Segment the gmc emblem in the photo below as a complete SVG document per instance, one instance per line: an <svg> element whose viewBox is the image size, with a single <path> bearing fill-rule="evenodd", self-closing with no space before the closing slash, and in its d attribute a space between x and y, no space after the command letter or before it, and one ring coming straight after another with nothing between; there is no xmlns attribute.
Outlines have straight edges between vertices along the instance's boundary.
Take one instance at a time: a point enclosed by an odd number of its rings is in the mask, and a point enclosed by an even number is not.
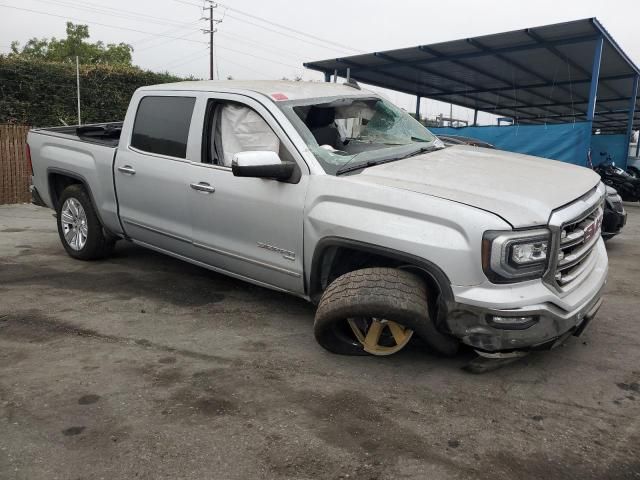
<svg viewBox="0 0 640 480"><path fill-rule="evenodd" d="M584 243L588 243L595 235L600 233L601 225L602 225L603 215L601 211L597 218L587 226L584 230Z"/></svg>

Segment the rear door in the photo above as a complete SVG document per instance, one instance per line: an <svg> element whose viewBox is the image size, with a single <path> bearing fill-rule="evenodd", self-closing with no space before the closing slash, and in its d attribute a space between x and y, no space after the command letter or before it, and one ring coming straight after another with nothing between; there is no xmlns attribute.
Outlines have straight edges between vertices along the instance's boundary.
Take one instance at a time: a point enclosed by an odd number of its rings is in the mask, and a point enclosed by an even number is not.
<svg viewBox="0 0 640 480"><path fill-rule="evenodd" d="M135 121L123 135L129 135L128 142L121 142L114 165L114 175L121 222L127 235L138 242L185 256L190 257L192 252L191 237L191 220L189 214L189 191L187 179L188 167L191 154L189 134L196 99L187 92L149 93L141 97L135 112L129 111L128 115L135 114Z"/></svg>
<svg viewBox="0 0 640 480"><path fill-rule="evenodd" d="M257 101L242 95L224 94L208 94L202 97L202 118L196 121L204 125L201 161L193 162L189 169L188 182L192 187L189 202L193 223L194 253L197 259L215 267L253 281L300 294L304 293L303 264L303 219L304 203L308 181L308 168L290 140L269 111ZM215 120L225 115L215 115L215 109L230 104L245 110L236 116L243 119L235 130L241 138L227 138L227 143L246 150L277 149L282 160L295 162L298 167L297 178L288 183L270 179L235 177L228 162L230 155L215 144Z"/></svg>

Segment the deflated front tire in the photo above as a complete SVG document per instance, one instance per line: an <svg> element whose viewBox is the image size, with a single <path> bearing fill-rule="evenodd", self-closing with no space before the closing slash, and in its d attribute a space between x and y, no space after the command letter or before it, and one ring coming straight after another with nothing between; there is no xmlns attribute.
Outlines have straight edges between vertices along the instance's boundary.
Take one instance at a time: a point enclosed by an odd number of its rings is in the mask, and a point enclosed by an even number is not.
<svg viewBox="0 0 640 480"><path fill-rule="evenodd" d="M334 353L348 355L388 355L401 351L415 332L432 350L442 355L451 356L457 352L459 345L458 340L437 330L429 315L427 285L420 277L408 271L390 268L367 268L347 273L333 281L324 292L315 316L314 329L315 338L321 346Z"/></svg>

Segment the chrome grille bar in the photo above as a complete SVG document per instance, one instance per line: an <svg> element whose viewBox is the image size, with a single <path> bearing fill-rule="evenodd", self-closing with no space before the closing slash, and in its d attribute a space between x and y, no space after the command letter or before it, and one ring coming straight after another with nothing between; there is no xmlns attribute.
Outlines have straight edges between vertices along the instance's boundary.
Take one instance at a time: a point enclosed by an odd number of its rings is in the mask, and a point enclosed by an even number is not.
<svg viewBox="0 0 640 480"><path fill-rule="evenodd" d="M576 230L567 235L564 239L561 240L561 248L567 248L571 246L575 245L579 243L582 243L584 235L584 230L580 229L576 229Z"/></svg>
<svg viewBox="0 0 640 480"><path fill-rule="evenodd" d="M600 237L600 232L595 230L603 212L603 204L605 193L605 186L600 183L587 194L553 213L549 222L549 227L552 232L552 244L550 250L550 261L548 269L544 277L546 283L561 295L567 294L585 278L588 274L593 263L590 259Z"/></svg>
<svg viewBox="0 0 640 480"><path fill-rule="evenodd" d="M560 261L559 259L557 270L564 270L568 268L572 267L583 260L590 252L595 245L599 238L599 235L594 235L594 237L590 239L588 243L583 245L579 248L568 255L565 255ZM560 248L565 249L564 245Z"/></svg>

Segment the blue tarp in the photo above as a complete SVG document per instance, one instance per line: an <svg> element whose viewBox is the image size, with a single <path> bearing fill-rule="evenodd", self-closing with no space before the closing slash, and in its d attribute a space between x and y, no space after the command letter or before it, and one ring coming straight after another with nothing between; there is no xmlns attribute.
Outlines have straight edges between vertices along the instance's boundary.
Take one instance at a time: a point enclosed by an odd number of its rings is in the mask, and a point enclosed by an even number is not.
<svg viewBox="0 0 640 480"><path fill-rule="evenodd" d="M615 134L613 135L593 135L591 141L592 157L592 161L595 166L608 160L615 162L616 165L626 170L627 158L627 139L625 134Z"/></svg>
<svg viewBox="0 0 640 480"><path fill-rule="evenodd" d="M533 125L495 126L483 126L456 128L447 127L429 128L435 135L458 135L471 137L488 142L503 150L538 156L551 159L563 161L583 166L587 166L587 157L591 139L591 122L577 122L566 124Z"/></svg>

